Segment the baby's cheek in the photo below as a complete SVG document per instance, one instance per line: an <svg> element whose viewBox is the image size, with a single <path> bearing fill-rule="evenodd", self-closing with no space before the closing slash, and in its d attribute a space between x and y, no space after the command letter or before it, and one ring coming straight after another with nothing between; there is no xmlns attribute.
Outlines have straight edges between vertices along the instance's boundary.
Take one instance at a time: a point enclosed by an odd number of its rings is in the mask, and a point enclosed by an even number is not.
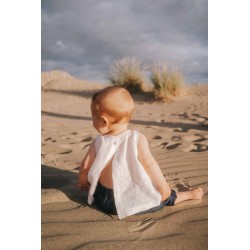
<svg viewBox="0 0 250 250"><path fill-rule="evenodd" d="M103 135L103 134L107 134L109 131L106 127L104 128L99 127L97 130L99 133Z"/></svg>

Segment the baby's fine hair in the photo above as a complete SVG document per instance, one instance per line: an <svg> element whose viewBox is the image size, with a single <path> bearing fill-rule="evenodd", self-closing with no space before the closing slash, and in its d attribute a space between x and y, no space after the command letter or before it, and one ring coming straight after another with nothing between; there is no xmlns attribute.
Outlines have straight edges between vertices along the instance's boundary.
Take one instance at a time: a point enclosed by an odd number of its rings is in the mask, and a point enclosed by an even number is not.
<svg viewBox="0 0 250 250"><path fill-rule="evenodd" d="M92 101L91 106L92 112L96 112L99 116L105 116L109 119L111 123L128 122L130 122L129 121L134 110L134 102L132 97L128 91L124 88L116 86L112 86L104 89L96 93L92 96Z"/></svg>

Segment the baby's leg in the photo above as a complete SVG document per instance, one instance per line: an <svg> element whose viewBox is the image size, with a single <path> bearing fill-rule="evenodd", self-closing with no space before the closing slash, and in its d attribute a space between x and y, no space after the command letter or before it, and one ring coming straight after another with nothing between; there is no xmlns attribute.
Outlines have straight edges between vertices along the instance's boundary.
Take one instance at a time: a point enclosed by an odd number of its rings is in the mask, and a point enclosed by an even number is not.
<svg viewBox="0 0 250 250"><path fill-rule="evenodd" d="M177 197L174 203L175 204L179 203L186 200L192 200L201 199L204 193L203 192L202 188L197 188L192 190L181 192L176 192Z"/></svg>

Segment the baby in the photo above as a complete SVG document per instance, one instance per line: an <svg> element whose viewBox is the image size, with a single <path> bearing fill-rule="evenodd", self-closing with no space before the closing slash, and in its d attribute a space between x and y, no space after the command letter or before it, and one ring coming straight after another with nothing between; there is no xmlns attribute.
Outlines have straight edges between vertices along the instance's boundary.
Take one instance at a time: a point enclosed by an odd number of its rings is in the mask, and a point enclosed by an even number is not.
<svg viewBox="0 0 250 250"><path fill-rule="evenodd" d="M91 144L88 151L81 164L79 172L79 187L88 191L88 202L90 205L94 203L105 212L113 214L117 214L119 219L135 214L140 214L159 210L165 206L171 206L186 200L195 199L201 199L203 195L203 190L199 188L183 192L176 192L170 188L159 166L150 151L147 139L143 134L137 131L128 129L128 124L134 109L134 102L130 94L125 88L115 86L113 87L108 87L93 95L91 105L92 118L94 127L100 134Z"/></svg>

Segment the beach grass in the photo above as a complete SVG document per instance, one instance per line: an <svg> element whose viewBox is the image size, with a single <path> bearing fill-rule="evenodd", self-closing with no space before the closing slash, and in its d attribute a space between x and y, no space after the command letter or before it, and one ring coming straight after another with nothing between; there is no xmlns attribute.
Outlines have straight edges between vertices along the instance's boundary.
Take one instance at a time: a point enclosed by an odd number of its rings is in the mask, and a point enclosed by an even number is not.
<svg viewBox="0 0 250 250"><path fill-rule="evenodd" d="M135 58L125 57L115 62L110 66L109 75L109 79L112 84L116 86L120 86L125 88L132 93L139 93L144 91L144 86L145 78L144 74L147 69L147 66L145 65L139 60Z"/></svg>
<svg viewBox="0 0 250 250"><path fill-rule="evenodd" d="M175 96L180 95L183 89L184 85L184 79L183 75L179 69L175 68L171 68L167 66L167 63L156 63L151 65L150 70L150 79L153 85L154 85L154 89L153 91L155 95L156 98L166 101L170 100L172 96Z"/></svg>

